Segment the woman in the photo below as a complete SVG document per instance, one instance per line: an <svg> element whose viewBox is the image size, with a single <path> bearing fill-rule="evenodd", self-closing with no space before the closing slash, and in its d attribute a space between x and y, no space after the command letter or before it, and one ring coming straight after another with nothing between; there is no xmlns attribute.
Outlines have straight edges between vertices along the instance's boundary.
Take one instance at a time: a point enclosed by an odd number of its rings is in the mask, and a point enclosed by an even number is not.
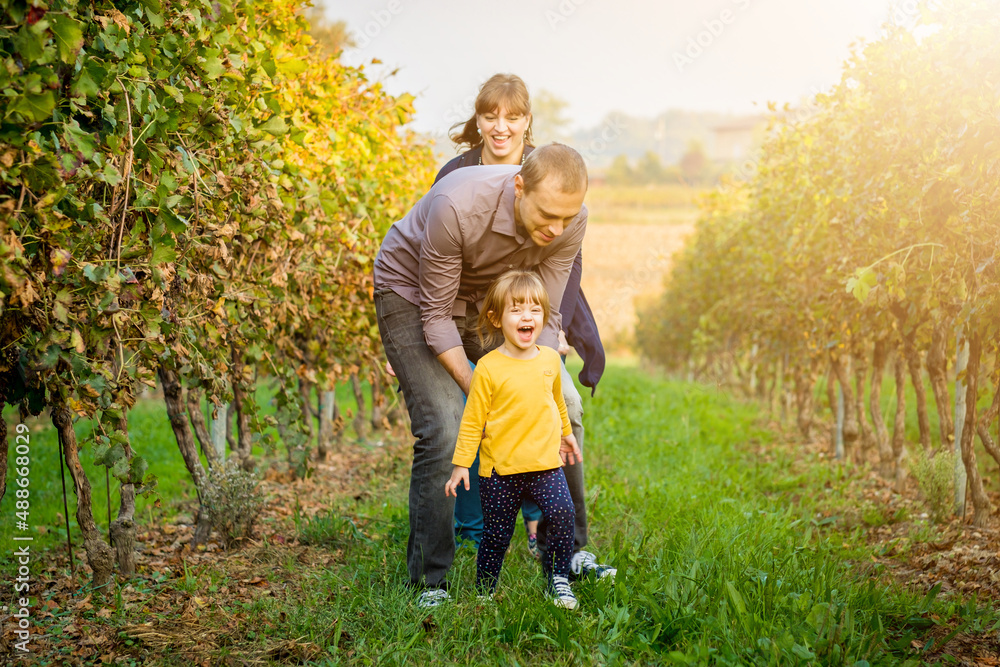
<svg viewBox="0 0 1000 667"><path fill-rule="evenodd" d="M475 112L467 121L456 124L450 137L458 147L469 146L467 150L444 165L435 178L435 183L456 169L481 165L520 164L532 149L530 96L522 79L512 74L496 74L482 85L475 101ZM578 377L582 384L594 390L604 370L605 356L593 315L580 288L582 253L577 255L560 307L563 329L560 333L560 352L564 360L571 344L584 359L584 366ZM479 544L483 523L478 487L478 457L475 461L471 491L459 493L455 508L456 533ZM609 569L594 563L592 554L578 550L586 543L587 522L584 502L582 465L577 465L575 470L567 469L578 519L576 523L578 556L587 561L583 568L601 576L614 573ZM537 541L539 519L543 518L540 509L529 500L522 507L530 552L537 558L542 557ZM567 399L580 401L575 389L570 389ZM582 445L582 425L577 438Z"/></svg>

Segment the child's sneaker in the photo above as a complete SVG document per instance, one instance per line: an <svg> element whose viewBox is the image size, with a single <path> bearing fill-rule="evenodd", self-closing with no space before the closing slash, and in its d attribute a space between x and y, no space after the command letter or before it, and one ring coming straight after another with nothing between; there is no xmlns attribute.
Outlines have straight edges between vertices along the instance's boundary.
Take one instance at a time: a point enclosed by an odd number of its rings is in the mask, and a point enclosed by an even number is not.
<svg viewBox="0 0 1000 667"><path fill-rule="evenodd" d="M569 609L576 609L578 603L577 599L571 589L568 579L562 576L553 576L550 581L549 588L549 593L552 597L553 604L558 607Z"/></svg>
<svg viewBox="0 0 1000 667"><path fill-rule="evenodd" d="M581 578L591 575L598 580L607 577L614 578L617 572L616 568L597 563L596 558L592 553L585 551L579 551L573 555L570 568L573 575L577 578Z"/></svg>
<svg viewBox="0 0 1000 667"><path fill-rule="evenodd" d="M527 548L530 554L537 560L542 560L542 554L537 541L537 533L532 533L527 535Z"/></svg>
<svg viewBox="0 0 1000 667"><path fill-rule="evenodd" d="M417 602L417 607L423 609L428 609L436 607L452 599L445 589L437 588L439 589L428 589L423 591L420 595Z"/></svg>

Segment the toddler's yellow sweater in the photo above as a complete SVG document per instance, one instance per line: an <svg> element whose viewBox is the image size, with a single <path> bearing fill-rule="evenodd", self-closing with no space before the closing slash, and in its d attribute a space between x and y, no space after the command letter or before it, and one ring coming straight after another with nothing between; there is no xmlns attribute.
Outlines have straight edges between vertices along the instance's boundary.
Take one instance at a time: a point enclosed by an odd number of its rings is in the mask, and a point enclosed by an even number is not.
<svg viewBox="0 0 1000 667"><path fill-rule="evenodd" d="M563 465L558 453L561 437L572 433L561 386L561 361L557 352L549 347L539 347L539 354L531 359L513 359L496 350L484 356L475 368L453 459L454 466L471 467L478 447L480 451L479 475L490 478L493 468L501 475L554 469Z"/></svg>

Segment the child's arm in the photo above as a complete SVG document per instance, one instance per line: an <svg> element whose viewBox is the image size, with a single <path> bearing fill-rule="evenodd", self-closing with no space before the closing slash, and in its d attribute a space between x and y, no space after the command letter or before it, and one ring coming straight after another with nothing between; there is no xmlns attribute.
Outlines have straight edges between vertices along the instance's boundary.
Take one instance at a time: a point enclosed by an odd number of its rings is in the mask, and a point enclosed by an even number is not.
<svg viewBox="0 0 1000 667"><path fill-rule="evenodd" d="M446 497L451 496L457 497L457 488L460 482L462 482L466 491L470 490L469 468L455 465L451 477L445 486L445 491Z"/></svg>
<svg viewBox="0 0 1000 667"><path fill-rule="evenodd" d="M471 467L483 437L483 432L492 399L491 383L486 367L481 363L473 372L472 383L460 425L458 437L452 463L467 468Z"/></svg>

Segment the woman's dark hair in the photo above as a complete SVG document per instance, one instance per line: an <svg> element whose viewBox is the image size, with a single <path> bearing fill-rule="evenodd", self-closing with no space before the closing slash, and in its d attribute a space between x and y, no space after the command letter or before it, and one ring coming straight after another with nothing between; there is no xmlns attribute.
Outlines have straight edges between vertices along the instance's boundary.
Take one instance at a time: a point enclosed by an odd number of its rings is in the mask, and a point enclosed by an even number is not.
<svg viewBox="0 0 1000 667"><path fill-rule="evenodd" d="M451 127L450 139L459 147L467 144L471 150L483 144L483 138L478 134L477 115L493 112L502 106L511 112L527 116L531 110L530 98L526 86L521 78L512 74L495 74L482 85L476 98L472 117L466 121L457 123ZM533 146L530 124L524 135L524 143L529 146Z"/></svg>

